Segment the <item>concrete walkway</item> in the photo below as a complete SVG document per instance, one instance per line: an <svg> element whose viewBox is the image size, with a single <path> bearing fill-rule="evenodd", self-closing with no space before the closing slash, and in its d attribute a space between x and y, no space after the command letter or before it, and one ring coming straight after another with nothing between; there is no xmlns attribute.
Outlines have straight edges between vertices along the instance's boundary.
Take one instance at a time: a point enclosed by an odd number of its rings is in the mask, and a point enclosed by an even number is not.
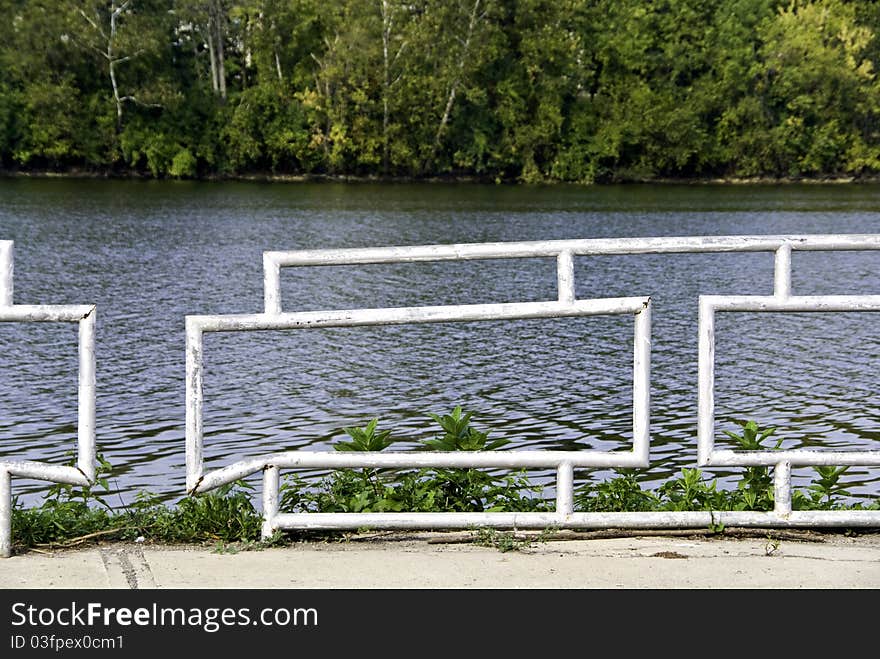
<svg viewBox="0 0 880 659"><path fill-rule="evenodd" d="M535 542L512 552L471 544L466 535L449 533L391 534L336 541L299 543L283 547L244 551L227 548L110 543L78 549L27 553L0 560L0 588L198 589L203 588L315 589L506 588L674 589L687 588L821 588L880 589L880 533L852 536L810 534L809 542L797 539L674 537L643 536L631 538L570 539Z"/></svg>

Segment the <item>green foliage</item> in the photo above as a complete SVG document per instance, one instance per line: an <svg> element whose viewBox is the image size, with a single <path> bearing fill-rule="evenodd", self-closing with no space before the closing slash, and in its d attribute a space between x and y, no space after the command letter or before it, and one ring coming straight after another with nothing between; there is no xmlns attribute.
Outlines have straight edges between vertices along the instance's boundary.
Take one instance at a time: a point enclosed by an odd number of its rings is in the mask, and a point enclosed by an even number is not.
<svg viewBox="0 0 880 659"><path fill-rule="evenodd" d="M531 484L523 472L517 472L503 477L499 477L486 471L475 469L438 469L433 472L427 471L426 485L433 489L432 499L437 510L456 512L475 512L534 511L549 510L549 502L538 496L543 488Z"/></svg>
<svg viewBox="0 0 880 659"><path fill-rule="evenodd" d="M102 455L98 455L97 487L55 483L49 487L43 504L39 507L26 509L21 508L16 500L13 505L12 532L15 543L26 547L51 543L102 532L113 527L111 509L105 500L108 487L107 476L112 469ZM75 465L75 459L71 458L69 465Z"/></svg>
<svg viewBox="0 0 880 659"><path fill-rule="evenodd" d="M584 512L597 512L620 511L631 512L656 510L659 502L656 494L642 489L637 480L635 472L621 469L621 476L605 480L598 483L589 481L579 488L575 495L574 503L577 509Z"/></svg>
<svg viewBox="0 0 880 659"><path fill-rule="evenodd" d="M53 546L67 546L77 544L90 538L132 540L140 538L168 542L254 542L260 539L262 518L252 505L249 492L252 488L249 484L239 481L222 486L211 492L181 499L175 507L169 507L147 492L139 492L134 502L118 511L112 509L106 501L108 483L106 477L110 472L110 464L99 455L98 492L94 488L57 484L51 486L43 503L38 507L25 509L15 504L12 517L13 540L16 547Z"/></svg>
<svg viewBox="0 0 880 659"><path fill-rule="evenodd" d="M209 492L180 500L172 518L173 524L162 526L162 539L166 540L192 542L192 541L219 540L228 542L257 540L260 536L262 519L251 502L249 491L253 489L249 484L242 481L236 481Z"/></svg>
<svg viewBox="0 0 880 659"><path fill-rule="evenodd" d="M735 490L719 490L717 480L707 481L701 470L684 468L679 476L665 481L653 492L642 490L633 472L622 470L623 475L596 483L589 480L577 489L575 499L576 508L584 512L717 510L744 510L767 511L774 509L774 483L767 467L747 467L737 482ZM817 476L805 490L792 491L792 504L795 509L828 509L841 507L840 498L851 495L839 481L849 467L814 466ZM750 451L765 450L764 442L775 433L776 428L762 428L754 421L738 422L741 432L724 431L734 441L739 449ZM780 438L769 449L777 450L782 446Z"/></svg>
<svg viewBox="0 0 880 659"><path fill-rule="evenodd" d="M724 431L726 435L733 439L737 442L739 448L749 451L755 451L764 449L763 441L773 434L777 428L772 427L767 429L761 430L757 423L752 420L747 422L738 422L742 429L741 433L737 434L730 431ZM780 439L773 448L778 449L782 444Z"/></svg>
<svg viewBox="0 0 880 659"><path fill-rule="evenodd" d="M325 478L317 490L306 488L300 479L287 480L282 487L280 506L285 511L335 512L456 511L548 510L548 503L538 495L542 489L531 484L523 472L515 472L502 477L477 469L423 469L390 473L372 469L335 471ZM438 423L443 432L438 438L426 440L422 444L427 448L444 451L467 450L493 450L505 444L507 440L488 441L488 433L479 431L470 424L472 414L457 407L449 414L429 416ZM377 432L378 419L374 419L362 428L348 427L343 430L352 438L352 442L337 442L334 446L337 451L379 451L393 444L389 430Z"/></svg>
<svg viewBox="0 0 880 659"><path fill-rule="evenodd" d="M322 480L317 488L304 488L301 482L287 480L283 486L280 508L287 512L483 512L546 511L552 509L552 503L541 497L542 488L531 483L523 472L517 472L500 477L475 469L422 469L391 474L383 473L381 478L366 477L363 470L339 470Z"/></svg>
<svg viewBox="0 0 880 659"><path fill-rule="evenodd" d="M717 480L707 482L701 470L697 469L682 468L681 476L663 483L658 490L662 510L680 511L691 510L721 510L727 508L727 498L722 491L717 490Z"/></svg>
<svg viewBox="0 0 880 659"><path fill-rule="evenodd" d="M111 527L111 517L105 509L91 507L79 501L69 501L47 500L40 507L23 509L19 507L16 499L12 520L12 537L16 546L25 547L32 547L60 542L101 532Z"/></svg>
<svg viewBox="0 0 880 659"><path fill-rule="evenodd" d="M509 440L499 439L488 441L488 432L481 432L470 425L471 412L464 413L460 407L455 407L451 414L437 415L432 413L428 415L437 422L443 430L443 434L436 439L424 441L424 446L437 451L472 451L493 450L507 444Z"/></svg>
<svg viewBox="0 0 880 659"><path fill-rule="evenodd" d="M490 180L591 182L725 176L747 177L870 176L880 173L880 47L878 3L841 0L592 0L517 0L451 0L439 3L379 3L350 0L267 0L257 3L215 2L213 19L205 2L137 0L118 19L111 39L108 2L0 0L5 21L0 26L0 166L35 170L83 168L173 178L254 173L413 176L472 175Z"/></svg>
<svg viewBox="0 0 880 659"><path fill-rule="evenodd" d="M312 170L320 156L308 133L307 119L300 102L285 90L269 84L262 84L242 91L223 130L225 141L225 150L229 166L238 171L261 170L288 172L306 172Z"/></svg>
<svg viewBox="0 0 880 659"><path fill-rule="evenodd" d="M389 430L376 432L378 424L378 419L374 418L364 428L352 427L347 427L343 430L354 440L350 442L337 442L334 446L335 450L340 451L380 451L386 448L392 444L395 440L389 438L390 434Z"/></svg>
<svg viewBox="0 0 880 659"><path fill-rule="evenodd" d="M851 143L860 139L859 131L851 131L844 127L850 121L860 124L866 117L862 114L867 108L862 101L875 97L877 90L873 63L862 56L873 37L870 27L857 25L854 4L835 0L812 2L798 0L779 10L777 15L758 26L762 42L760 66L766 80L765 98L774 120L769 132L778 165L789 174L795 175L842 171L847 168L845 157Z"/></svg>
<svg viewBox="0 0 880 659"><path fill-rule="evenodd" d="M168 170L169 175L175 178L191 178L196 175L197 161L195 157L189 149L183 148L177 152L172 160L171 165Z"/></svg>
<svg viewBox="0 0 880 659"><path fill-rule="evenodd" d="M523 493L540 491L530 486L522 472L501 478L481 469L438 469L433 473L428 470L421 472L427 474L425 483L431 485L435 492L432 496L435 505L439 510L458 511L500 511L517 509L521 504L532 510L541 504ZM455 407L450 414L438 415L432 413L428 415L441 427L443 432L439 437L422 441L425 448L440 451L485 451L497 449L510 442L503 439L489 440L488 433L478 430L471 425L472 412L464 412L461 407Z"/></svg>
<svg viewBox="0 0 880 659"><path fill-rule="evenodd" d="M798 508L827 510L840 507L839 502L839 496L851 496L839 479L848 471L849 467L845 466L840 467L828 466L816 466L812 468L818 475L807 488L807 493L800 493L796 500L793 496L793 506Z"/></svg>
<svg viewBox="0 0 880 659"><path fill-rule="evenodd" d="M149 492L139 492L134 502L113 515L107 527L117 530L114 536L130 541L140 538L166 542L250 542L258 540L261 532L262 518L251 502L252 486L244 481L236 481L217 488L213 491L180 499L174 506L167 506Z"/></svg>
<svg viewBox="0 0 880 659"><path fill-rule="evenodd" d="M171 136L165 133L157 132L147 124L138 121L130 123L119 136L120 146L125 162L135 170L139 170L145 167L153 177L157 178L166 173L172 168L175 156L182 151L181 145Z"/></svg>
<svg viewBox="0 0 880 659"><path fill-rule="evenodd" d="M532 548L538 543L546 542L555 529L551 528L543 529L539 535L519 535L514 531L501 531L494 528L479 528L474 530L474 545L494 548L503 553Z"/></svg>
<svg viewBox="0 0 880 659"><path fill-rule="evenodd" d="M170 507L148 492L140 492L132 503L115 511L107 502L111 465L99 455L96 484L89 487L53 483L40 507L23 509L16 500L11 521L15 548L42 546L70 546L93 538L217 544L217 551L228 552L262 548L282 541L280 534L266 541L260 541L262 518L252 504L252 485L238 480L207 493L186 497ZM543 512L554 510L554 502L543 497L543 487L532 483L523 470L497 475L481 469L429 469L407 470L343 469L332 472L316 483L286 474L281 487L279 506L283 512ZM680 475L665 481L652 491L641 488L638 471L621 469L619 475L596 483L589 479L576 488L574 500L576 511L591 512L771 510L773 503L772 483L764 468L747 468L734 490L718 490L717 480L708 481L699 469L683 468ZM792 491L794 509L880 509L880 499L846 506L841 498L851 496L842 480L849 467L814 466L816 476L806 489ZM472 413L456 408L449 414L429 416L440 425L442 436L424 443L430 447L459 445L463 448L443 450L490 450L502 446L471 426ZM391 445L390 430L378 431L378 419L373 419L364 426L344 428L351 440L334 445L340 451L381 451ZM756 422L740 422L741 432L728 434L743 450L759 450L776 429L761 429ZM522 549L536 540L478 528L477 542L506 551ZM719 533L725 530L722 523L712 522L709 529Z"/></svg>
<svg viewBox="0 0 880 659"><path fill-rule="evenodd" d="M742 479L738 482L737 487L742 496L741 507L735 505L734 509L759 510L769 510L773 509L774 493L773 479L767 467L758 466L756 467L746 467ZM756 451L764 449L763 442L775 432L776 428L760 429L757 423L753 421L739 423L743 430L738 434L725 430L726 435L735 440L739 448L748 451ZM772 450L778 450L781 445L781 438L772 446Z"/></svg>
<svg viewBox="0 0 880 659"><path fill-rule="evenodd" d="M80 142L85 132L85 121L82 111L83 103L74 81L68 79L56 83L40 80L28 84L22 94L24 101L21 108L21 116L18 120L19 125L24 127L21 138L15 142L12 151L13 159L23 165L36 164L53 168L73 164L84 155Z"/></svg>

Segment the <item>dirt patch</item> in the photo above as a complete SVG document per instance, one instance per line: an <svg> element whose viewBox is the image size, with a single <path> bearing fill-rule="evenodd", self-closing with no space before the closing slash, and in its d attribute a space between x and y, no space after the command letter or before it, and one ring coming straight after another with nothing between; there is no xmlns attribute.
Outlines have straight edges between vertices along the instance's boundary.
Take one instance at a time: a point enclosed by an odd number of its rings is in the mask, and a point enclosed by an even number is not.
<svg viewBox="0 0 880 659"><path fill-rule="evenodd" d="M652 554L651 553L651 557L657 557L669 559L685 559L689 558L689 556L678 553L674 551L663 551Z"/></svg>

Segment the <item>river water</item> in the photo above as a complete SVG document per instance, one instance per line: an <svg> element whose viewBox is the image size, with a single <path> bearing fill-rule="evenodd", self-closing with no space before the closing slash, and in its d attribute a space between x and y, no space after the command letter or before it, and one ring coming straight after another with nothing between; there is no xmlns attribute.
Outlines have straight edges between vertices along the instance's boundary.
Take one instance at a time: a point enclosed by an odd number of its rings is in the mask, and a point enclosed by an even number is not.
<svg viewBox="0 0 880 659"><path fill-rule="evenodd" d="M261 312L263 250L612 237L880 232L880 185L831 185L528 187L457 184L290 184L0 179L0 239L15 240L15 303L97 304L98 448L114 467L111 484L122 502L144 489L172 501L184 495L184 316ZM473 412L476 426L511 442L505 449L622 449L631 441L632 319L608 317L205 335L205 458L209 469L249 456L285 449L327 449L345 436L341 429L377 417L406 450L436 433L428 412L442 414L459 405ZM775 427L784 447L880 449L880 333L872 314L723 314L717 317L716 425L719 445L740 419ZM696 463L697 301L699 294L771 294L773 286L773 255L762 253L580 257L574 262L578 297L652 296L654 303L652 369L652 466L639 476L649 487ZM285 311L555 299L556 278L554 259L284 269L282 292ZM76 328L70 324L0 324L0 458L66 461L76 433ZM880 252L794 253L793 294L880 294ZM880 489L880 469L852 467L845 478L854 497L875 497ZM13 491L27 501L45 489L45 484L16 480ZM807 484L811 469L794 469L795 485ZM713 471L725 486L739 471ZM605 478L607 471L578 472L578 478ZM539 483L550 474L533 473Z"/></svg>

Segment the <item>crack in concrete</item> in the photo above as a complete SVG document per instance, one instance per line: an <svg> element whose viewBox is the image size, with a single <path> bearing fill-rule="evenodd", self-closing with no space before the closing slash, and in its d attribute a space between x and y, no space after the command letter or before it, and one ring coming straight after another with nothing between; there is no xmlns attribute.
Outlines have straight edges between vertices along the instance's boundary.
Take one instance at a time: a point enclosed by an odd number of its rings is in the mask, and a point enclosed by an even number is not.
<svg viewBox="0 0 880 659"><path fill-rule="evenodd" d="M151 570L140 548L122 548L113 550L105 549L100 549L100 555L111 586L112 587L117 584L121 586L123 580L129 589L135 590L143 588L155 588L156 584Z"/></svg>
<svg viewBox="0 0 880 659"><path fill-rule="evenodd" d="M129 586L129 588L133 590L138 589L138 581L136 572L130 561L126 551L123 549L116 553L123 573Z"/></svg>

